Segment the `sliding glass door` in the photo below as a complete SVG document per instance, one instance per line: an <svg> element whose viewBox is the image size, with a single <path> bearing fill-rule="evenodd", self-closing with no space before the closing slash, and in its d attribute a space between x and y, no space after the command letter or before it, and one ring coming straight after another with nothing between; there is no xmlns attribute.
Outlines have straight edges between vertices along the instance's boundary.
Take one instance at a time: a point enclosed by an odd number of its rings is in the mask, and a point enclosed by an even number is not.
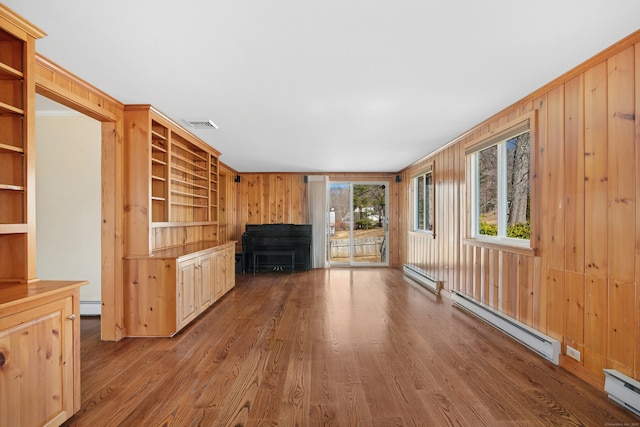
<svg viewBox="0 0 640 427"><path fill-rule="evenodd" d="M364 183L352 182L330 182L328 190L329 230L327 254L330 265L388 265L387 257L388 223L386 212L388 204L387 183L381 182L368 182Z"/></svg>

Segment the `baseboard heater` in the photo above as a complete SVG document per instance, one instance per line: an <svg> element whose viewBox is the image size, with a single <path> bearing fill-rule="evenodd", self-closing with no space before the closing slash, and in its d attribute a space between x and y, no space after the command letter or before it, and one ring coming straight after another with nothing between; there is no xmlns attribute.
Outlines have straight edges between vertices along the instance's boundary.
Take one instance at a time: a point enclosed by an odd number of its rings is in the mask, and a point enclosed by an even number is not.
<svg viewBox="0 0 640 427"><path fill-rule="evenodd" d="M524 324L465 295L452 291L452 298L454 305L471 313L500 330L529 348L554 364L558 365L561 346L560 342Z"/></svg>
<svg viewBox="0 0 640 427"><path fill-rule="evenodd" d="M616 370L610 369L604 369L605 377L605 384L604 389L611 399L631 411L640 417L640 383Z"/></svg>
<svg viewBox="0 0 640 427"><path fill-rule="evenodd" d="M403 267L403 273L417 283L428 290L438 294L440 289L440 282L427 275L424 271L416 267L409 265L405 264Z"/></svg>

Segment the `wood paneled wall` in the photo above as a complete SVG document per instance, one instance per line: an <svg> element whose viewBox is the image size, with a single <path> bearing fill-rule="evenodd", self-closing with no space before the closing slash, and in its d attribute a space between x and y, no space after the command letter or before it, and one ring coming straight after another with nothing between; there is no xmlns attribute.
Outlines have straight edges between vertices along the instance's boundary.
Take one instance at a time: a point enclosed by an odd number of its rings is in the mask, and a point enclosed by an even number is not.
<svg viewBox="0 0 640 427"><path fill-rule="evenodd" d="M603 383L602 368L612 368L640 380L640 215L637 203L640 191L640 121L636 116L640 106L640 32L637 32L546 86L484 122L438 152L403 170L403 204L408 207L410 177L433 161L436 186L436 238L403 229L407 251L402 261L420 266L445 282L445 290L462 292L561 341L564 354L567 345L579 350L582 356L579 363L562 355L560 364L598 387ZM537 251L522 251L500 246L483 245L467 238L469 212L466 197L464 145L533 110L537 110L535 166L531 176L534 182L533 217L537 232L532 238ZM411 217L407 211L405 224L410 224Z"/></svg>
<svg viewBox="0 0 640 427"><path fill-rule="evenodd" d="M234 181L239 174L234 170L220 162L219 169L219 239L222 241L236 241L236 252L241 251L241 237L242 233L239 229L238 220L238 195L239 183Z"/></svg>
<svg viewBox="0 0 640 427"><path fill-rule="evenodd" d="M283 173L243 173L238 184L239 190L239 225L244 232L244 224L294 223L306 223L308 219L308 209L307 188L303 174Z"/></svg>

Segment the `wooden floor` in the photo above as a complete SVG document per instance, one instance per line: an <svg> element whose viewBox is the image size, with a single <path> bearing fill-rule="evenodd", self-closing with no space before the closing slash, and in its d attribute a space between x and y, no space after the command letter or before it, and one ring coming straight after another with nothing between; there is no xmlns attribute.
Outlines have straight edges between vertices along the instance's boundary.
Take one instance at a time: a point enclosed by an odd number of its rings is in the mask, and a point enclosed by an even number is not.
<svg viewBox="0 0 640 427"><path fill-rule="evenodd" d="M400 270L381 268L359 268L290 273L269 273L238 275L236 288L173 339L126 339L116 343L99 341L99 318L82 318L82 409L65 424L71 426L216 426L278 425L283 426L417 426L508 426L513 425L576 426L639 425L640 419L613 403L606 395L568 372L544 360L482 322L451 306L449 300L416 288L404 279Z"/></svg>

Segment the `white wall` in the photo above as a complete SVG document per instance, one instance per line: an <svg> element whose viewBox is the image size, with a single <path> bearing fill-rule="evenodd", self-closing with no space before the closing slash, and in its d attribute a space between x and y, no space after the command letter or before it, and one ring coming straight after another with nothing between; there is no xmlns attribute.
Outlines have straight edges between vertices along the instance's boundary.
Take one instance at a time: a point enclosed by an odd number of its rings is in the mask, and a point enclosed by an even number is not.
<svg viewBox="0 0 640 427"><path fill-rule="evenodd" d="M88 280L90 284L80 288L81 314L100 314L101 288L101 126L99 122L74 112L47 114L39 112L36 119L36 260L37 277L41 279Z"/></svg>

